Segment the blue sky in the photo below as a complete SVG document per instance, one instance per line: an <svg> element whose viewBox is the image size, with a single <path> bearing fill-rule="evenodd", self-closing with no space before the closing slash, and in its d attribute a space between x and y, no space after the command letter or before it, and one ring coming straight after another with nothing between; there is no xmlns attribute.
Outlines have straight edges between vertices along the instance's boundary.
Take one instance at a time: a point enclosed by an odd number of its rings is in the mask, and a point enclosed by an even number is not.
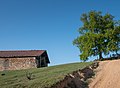
<svg viewBox="0 0 120 88"><path fill-rule="evenodd" d="M79 51L77 47L73 46L72 41L79 35L78 33L78 29L82 24L80 21L80 15L83 13L88 12L91 10L102 11L103 13L107 13L107 12L113 15L117 21L120 17L120 4L119 6L120 1L118 0L90 0L0 0L0 50L36 50L40 49L47 50L51 63L50 65L62 64L67 63L77 62L80 61L79 56ZM89 60L93 60L92 58Z"/></svg>

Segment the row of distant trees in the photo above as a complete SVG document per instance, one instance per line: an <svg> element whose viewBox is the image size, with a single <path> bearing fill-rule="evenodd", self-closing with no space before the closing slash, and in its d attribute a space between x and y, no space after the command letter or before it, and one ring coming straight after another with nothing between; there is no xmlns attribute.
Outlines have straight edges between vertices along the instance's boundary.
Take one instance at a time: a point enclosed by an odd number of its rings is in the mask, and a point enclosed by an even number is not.
<svg viewBox="0 0 120 88"><path fill-rule="evenodd" d="M82 14L82 15L80 19L83 23L83 24L79 29L79 34L80 34L73 42L73 44L77 46L79 49L81 53L80 55L80 59L86 61L91 56L97 56L98 54L100 60L101 59L103 58L103 54L106 55L107 55L112 52L116 52L117 53L119 51L120 47L120 21L114 20L114 16L110 15L112 14L107 13L103 15L101 12L97 11L90 11L90 12Z"/></svg>

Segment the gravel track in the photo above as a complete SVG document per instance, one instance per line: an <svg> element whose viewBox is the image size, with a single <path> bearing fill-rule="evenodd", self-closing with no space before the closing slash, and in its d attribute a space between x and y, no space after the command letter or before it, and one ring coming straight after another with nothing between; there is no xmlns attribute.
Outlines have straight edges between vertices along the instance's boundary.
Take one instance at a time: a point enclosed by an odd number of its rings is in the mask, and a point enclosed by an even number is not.
<svg viewBox="0 0 120 88"><path fill-rule="evenodd" d="M90 82L89 88L120 88L120 60L114 60L110 61L101 61L99 64L99 66L96 70L97 72L95 77L91 83Z"/></svg>

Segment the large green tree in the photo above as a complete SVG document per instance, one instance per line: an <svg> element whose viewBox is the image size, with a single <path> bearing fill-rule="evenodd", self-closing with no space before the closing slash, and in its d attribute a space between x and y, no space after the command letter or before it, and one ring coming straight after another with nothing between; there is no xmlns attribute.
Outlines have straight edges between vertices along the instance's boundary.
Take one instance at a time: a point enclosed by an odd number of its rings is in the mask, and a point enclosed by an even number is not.
<svg viewBox="0 0 120 88"><path fill-rule="evenodd" d="M86 60L91 56L95 56L99 55L99 59L102 59L103 58L102 54L107 55L111 52L117 52L120 48L120 26L119 21L115 21L113 16L112 15L108 13L103 15L101 12L97 11L90 11L90 12L82 14L81 18L80 19L83 23L83 24L79 29L79 34L80 34L73 42L73 44L77 46L79 49L81 53L80 55L80 59L85 61Z"/></svg>

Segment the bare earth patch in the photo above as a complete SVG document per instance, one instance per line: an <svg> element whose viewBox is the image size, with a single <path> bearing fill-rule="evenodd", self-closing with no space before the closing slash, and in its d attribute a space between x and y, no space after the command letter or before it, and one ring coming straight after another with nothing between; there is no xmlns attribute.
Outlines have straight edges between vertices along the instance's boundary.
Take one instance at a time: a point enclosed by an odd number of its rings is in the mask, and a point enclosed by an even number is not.
<svg viewBox="0 0 120 88"><path fill-rule="evenodd" d="M120 88L120 60L114 60L110 61L103 61L99 63L99 67L96 69L97 73L95 77L91 83L89 84L89 88Z"/></svg>

